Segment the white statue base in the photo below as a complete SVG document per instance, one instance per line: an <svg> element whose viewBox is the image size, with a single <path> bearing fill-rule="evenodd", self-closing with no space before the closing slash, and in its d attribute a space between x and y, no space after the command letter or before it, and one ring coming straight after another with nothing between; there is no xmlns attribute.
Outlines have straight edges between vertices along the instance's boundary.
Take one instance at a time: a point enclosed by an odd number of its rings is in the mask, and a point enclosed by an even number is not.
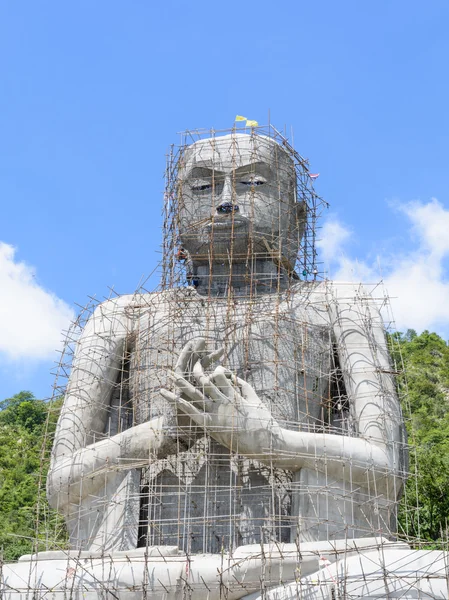
<svg viewBox="0 0 449 600"><path fill-rule="evenodd" d="M187 556L175 547L162 546L101 555L88 552L46 552L22 557L18 563L4 565L0 591L2 600L121 600L177 600L184 598L211 600L272 600L358 598L370 599L399 597L403 599L421 598L448 599L448 574L449 554L438 551L416 551L401 543L389 542L383 538L364 538L357 540L300 544L300 552L295 544L241 546L233 554Z"/></svg>

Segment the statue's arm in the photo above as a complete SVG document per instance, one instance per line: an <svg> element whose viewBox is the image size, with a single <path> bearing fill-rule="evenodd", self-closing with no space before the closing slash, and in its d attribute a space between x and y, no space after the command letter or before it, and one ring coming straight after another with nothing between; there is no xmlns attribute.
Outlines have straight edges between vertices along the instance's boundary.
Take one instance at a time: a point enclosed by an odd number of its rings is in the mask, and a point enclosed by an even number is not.
<svg viewBox="0 0 449 600"><path fill-rule="evenodd" d="M94 492L102 481L101 475L106 467L131 468L131 462L146 457L152 452L157 452L162 440L162 419L156 419L124 431L114 436L104 439L110 412L110 402L112 391L122 367L122 362L129 325L126 314L126 298L120 298L100 305L88 321L78 341L63 405L56 430L47 487L47 493L51 505L62 509L64 504L79 501L81 497Z"/></svg>
<svg viewBox="0 0 449 600"><path fill-rule="evenodd" d="M77 342L63 405L57 425L52 455L54 460L71 455L78 450L92 444L97 439L104 437L109 415L111 394L121 368L125 344L129 325L126 314L126 302L119 298L99 305L87 322Z"/></svg>
<svg viewBox="0 0 449 600"><path fill-rule="evenodd" d="M284 460L280 457L276 462L279 467L295 468L295 454L302 467L314 468L338 478L366 485L369 481L390 489L395 496L405 479L404 457L406 453L403 420L392 369L382 317L375 301L361 286L329 284L326 297L332 329L350 408L350 413L355 432L354 437L333 434L301 433L282 429L278 446L281 454L292 455L290 459Z"/></svg>
<svg viewBox="0 0 449 600"><path fill-rule="evenodd" d="M62 512L70 509L70 504L79 504L82 498L95 494L104 484L106 472L135 468L148 464L150 457L158 455L165 441L163 417L158 417L150 421L130 428L116 435L102 440L82 448L70 455L60 456L57 460L53 459L50 471L47 478L47 493L50 505Z"/></svg>
<svg viewBox="0 0 449 600"><path fill-rule="evenodd" d="M283 430L277 447L286 455L292 447L303 467L314 468L338 478L366 485L370 481L390 488L395 496L405 479L404 457L406 453L403 420L389 354L383 321L376 302L371 295L367 294L362 285L342 284L328 284L326 298L332 330L350 409L350 414L354 430L354 437L333 434L305 433ZM288 460L277 460L277 465L295 469L295 456Z"/></svg>
<svg viewBox="0 0 449 600"><path fill-rule="evenodd" d="M334 284L328 295L328 306L341 369L349 402L350 411L356 434L364 440L377 447L384 449L388 453L390 468L398 468L399 456L403 449L403 419L399 401L382 317L375 301L361 286Z"/></svg>

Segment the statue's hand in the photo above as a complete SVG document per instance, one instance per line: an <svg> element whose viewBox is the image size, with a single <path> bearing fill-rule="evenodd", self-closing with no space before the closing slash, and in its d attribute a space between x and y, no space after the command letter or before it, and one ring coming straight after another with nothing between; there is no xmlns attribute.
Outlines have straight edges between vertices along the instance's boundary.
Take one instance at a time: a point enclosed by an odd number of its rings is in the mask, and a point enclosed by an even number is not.
<svg viewBox="0 0 449 600"><path fill-rule="evenodd" d="M258 457L269 454L280 432L280 428L268 409L250 385L220 365L208 376L204 370L223 353L220 351L207 355L204 350L205 344L204 340L198 339L185 346L177 363L173 377L180 392L176 395L166 390L160 390L164 397L176 405L178 412L189 417L193 422L206 430L209 435L230 449L248 456Z"/></svg>

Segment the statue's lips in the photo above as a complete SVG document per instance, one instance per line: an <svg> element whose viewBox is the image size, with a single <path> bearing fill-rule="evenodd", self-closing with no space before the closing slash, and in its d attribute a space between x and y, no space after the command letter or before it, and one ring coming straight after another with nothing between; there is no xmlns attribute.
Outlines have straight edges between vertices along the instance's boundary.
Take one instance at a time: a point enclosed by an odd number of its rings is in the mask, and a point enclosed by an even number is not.
<svg viewBox="0 0 449 600"><path fill-rule="evenodd" d="M231 231L235 229L241 228L248 225L249 221L246 217L231 215L226 216L221 216L212 218L209 223L206 224L205 227L207 231Z"/></svg>

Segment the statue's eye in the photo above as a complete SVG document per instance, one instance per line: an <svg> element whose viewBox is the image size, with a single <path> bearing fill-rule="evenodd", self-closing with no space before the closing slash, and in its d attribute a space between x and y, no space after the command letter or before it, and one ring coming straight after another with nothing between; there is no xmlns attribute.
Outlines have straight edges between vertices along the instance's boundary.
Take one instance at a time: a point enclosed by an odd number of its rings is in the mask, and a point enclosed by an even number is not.
<svg viewBox="0 0 449 600"><path fill-rule="evenodd" d="M240 180L240 183L246 186L251 186L251 187L263 185L267 182L266 181L265 179L259 176L251 176Z"/></svg>
<svg viewBox="0 0 449 600"><path fill-rule="evenodd" d="M213 186L212 183L204 182L198 181L200 182L195 182L191 184L190 188L194 191L206 191L212 189Z"/></svg>

